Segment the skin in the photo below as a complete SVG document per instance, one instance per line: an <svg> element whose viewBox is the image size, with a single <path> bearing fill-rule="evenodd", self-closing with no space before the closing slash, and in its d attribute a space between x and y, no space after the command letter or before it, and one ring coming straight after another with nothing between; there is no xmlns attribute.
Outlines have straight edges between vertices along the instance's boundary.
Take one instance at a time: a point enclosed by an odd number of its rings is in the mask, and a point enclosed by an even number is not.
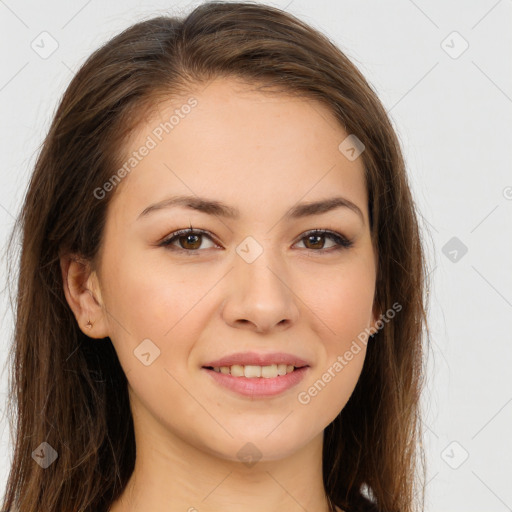
<svg viewBox="0 0 512 512"><path fill-rule="evenodd" d="M122 497L111 507L111 512L162 511L329 511L322 482L322 431L342 410L357 383L365 357L365 347L307 404L301 404L296 396L318 380L364 329L374 325L378 312L373 309L377 257L371 243L362 157L350 162L337 147L348 136L323 104L279 93L267 94L234 79L220 78L191 94L199 103L140 162L113 193L96 268L67 256L61 259L66 297L83 331L92 338L111 338L128 381L137 448L136 467ZM289 352L309 361L310 367L303 382L277 396L263 399L240 396L215 384L201 365L234 352L251 350L258 352ZM196 195L218 200L241 210L238 221L179 207L163 208L138 218L146 207L176 194ZM292 221L282 217L293 205L340 195L359 206L363 218L347 207ZM143 145L156 126L187 101L186 97L166 101L140 125L127 144L127 155ZM327 236L310 242L304 233L313 229L331 229L353 241L353 247L332 251L335 242ZM213 237L185 238L174 242L175 251L157 244L176 230L191 227L210 231ZM144 339L149 339L160 349L160 356L146 367L133 353ZM250 264L235 250L250 235L264 251ZM248 441L256 446L262 457L249 468L236 454Z"/></svg>

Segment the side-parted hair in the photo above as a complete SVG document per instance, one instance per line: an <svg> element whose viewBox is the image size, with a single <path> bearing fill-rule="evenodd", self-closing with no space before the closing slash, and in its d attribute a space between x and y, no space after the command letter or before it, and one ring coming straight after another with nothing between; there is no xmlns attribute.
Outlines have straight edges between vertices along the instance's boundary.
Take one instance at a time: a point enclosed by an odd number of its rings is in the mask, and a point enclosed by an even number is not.
<svg viewBox="0 0 512 512"><path fill-rule="evenodd" d="M423 507L425 464L421 441L420 394L423 387L428 275L416 211L397 135L377 95L351 61L326 36L286 12L270 6L251 3L214 2L202 4L184 18L161 16L132 25L93 53L74 76L62 99L40 151L9 246L19 248L15 264L14 338L10 354L9 395L14 451L2 510L24 512L105 512L123 491L135 465L135 438L125 376L110 339L92 340L81 331L64 295L59 257L63 254L76 253L93 263L101 245L107 210L114 191L99 200L94 191L103 186L125 160L124 146L145 115L160 100L179 95L219 77L233 77L261 87L319 101L328 107L347 134L354 134L364 145L363 158L372 243L378 256L375 302L383 313L399 303L400 311L369 340L362 374L346 406L324 432L323 476L326 492L333 503L348 511L370 510L371 503L381 512L411 512ZM45 441L59 453L56 461L44 470L31 455Z"/></svg>

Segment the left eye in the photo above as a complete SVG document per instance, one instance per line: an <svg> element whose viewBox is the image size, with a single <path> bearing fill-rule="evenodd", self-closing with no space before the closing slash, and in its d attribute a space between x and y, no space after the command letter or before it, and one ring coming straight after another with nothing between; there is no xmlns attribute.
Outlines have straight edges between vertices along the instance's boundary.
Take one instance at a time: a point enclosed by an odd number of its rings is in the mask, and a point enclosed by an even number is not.
<svg viewBox="0 0 512 512"><path fill-rule="evenodd" d="M331 249L341 249L351 247L353 243L341 234L325 230L316 229L306 233L299 239L299 243L304 240L308 244L314 246L305 248L316 252L322 252ZM202 242L202 238L208 238L213 244L211 247L216 245L209 234L203 230L195 229L183 229L173 233L158 245L167 247L173 250L181 250L187 252L197 252L200 247ZM324 241L326 237L330 239L335 243L326 249ZM179 243L180 247L175 247L175 242Z"/></svg>
<svg viewBox="0 0 512 512"><path fill-rule="evenodd" d="M299 241L306 240L315 247L305 247L312 250L319 249L317 246L319 244L324 245L321 240L326 238L330 238L335 243L327 249L339 249L348 248L352 246L353 242L349 240L341 234L335 232L331 232L326 230L314 230L305 234ZM326 250L326 247L321 247L320 250Z"/></svg>

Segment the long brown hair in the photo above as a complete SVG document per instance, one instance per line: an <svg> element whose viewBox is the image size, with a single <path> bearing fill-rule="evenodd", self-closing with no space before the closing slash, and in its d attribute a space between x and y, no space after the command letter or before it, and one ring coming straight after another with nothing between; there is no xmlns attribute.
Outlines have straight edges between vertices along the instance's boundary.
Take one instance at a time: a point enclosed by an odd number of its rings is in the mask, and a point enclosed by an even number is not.
<svg viewBox="0 0 512 512"><path fill-rule="evenodd" d="M423 504L423 460L419 405L424 366L427 289L427 271L417 217L397 136L378 97L359 71L329 39L283 10L259 4L214 2L200 5L184 18L162 16L138 23L116 36L92 54L72 80L61 101L39 155L11 241L11 249L20 245L19 263L12 274L16 274L14 342L10 353L9 404L13 409L14 453L2 509L24 512L105 511L121 495L135 465L135 439L127 389L127 381L110 340L94 341L81 332L64 295L59 256L66 252L79 254L92 262L98 253L111 194L99 200L93 191L108 181L123 160L123 146L154 101L221 76L229 76L319 101L328 106L348 134L354 134L365 146L363 157L373 244L379 257L375 301L383 313L398 302L402 310L376 333L368 345L363 371L349 402L324 432L323 475L327 496L345 510L363 510L371 501L383 512L411 512ZM44 470L31 456L44 440L58 452L58 459Z"/></svg>

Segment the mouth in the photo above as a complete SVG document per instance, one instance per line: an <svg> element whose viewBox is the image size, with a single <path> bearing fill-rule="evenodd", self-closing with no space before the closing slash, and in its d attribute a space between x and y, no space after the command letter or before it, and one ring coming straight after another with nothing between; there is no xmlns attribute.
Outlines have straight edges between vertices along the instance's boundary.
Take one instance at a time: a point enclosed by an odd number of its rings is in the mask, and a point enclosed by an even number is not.
<svg viewBox="0 0 512 512"><path fill-rule="evenodd" d="M223 390L240 397L254 399L267 399L281 395L299 384L303 379L310 369L310 365L298 366L277 363L263 366L252 365L210 366L201 367L202 369L213 382Z"/></svg>
<svg viewBox="0 0 512 512"><path fill-rule="evenodd" d="M275 363L268 365L261 366L259 365L243 365L221 366L207 366L202 368L226 375L229 375L236 378L246 378L251 379L255 378L272 379L284 376L302 368L308 367L307 365L297 366L286 364L279 364Z"/></svg>

